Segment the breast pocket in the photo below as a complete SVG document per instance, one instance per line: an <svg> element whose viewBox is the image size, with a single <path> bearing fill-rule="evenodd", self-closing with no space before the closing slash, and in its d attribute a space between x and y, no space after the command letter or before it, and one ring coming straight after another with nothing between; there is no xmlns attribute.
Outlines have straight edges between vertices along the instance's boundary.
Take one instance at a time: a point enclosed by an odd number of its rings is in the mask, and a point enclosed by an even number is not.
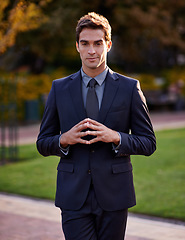
<svg viewBox="0 0 185 240"><path fill-rule="evenodd" d="M128 121L128 116L127 118L128 114L127 109L120 109L122 110L110 111L109 111L106 117L106 119L105 123L107 126L108 127L114 130L119 131L124 131L122 130L126 128L125 127Z"/></svg>
<svg viewBox="0 0 185 240"><path fill-rule="evenodd" d="M123 105L112 106L109 111L109 113L114 113L124 111L126 109L126 105L125 104Z"/></svg>

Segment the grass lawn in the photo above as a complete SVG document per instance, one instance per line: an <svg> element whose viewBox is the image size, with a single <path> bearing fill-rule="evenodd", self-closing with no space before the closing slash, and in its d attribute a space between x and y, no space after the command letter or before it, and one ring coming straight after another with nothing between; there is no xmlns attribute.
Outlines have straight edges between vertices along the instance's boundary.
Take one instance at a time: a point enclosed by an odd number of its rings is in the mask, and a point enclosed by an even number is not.
<svg viewBox="0 0 185 240"><path fill-rule="evenodd" d="M20 146L19 151L20 161L15 163L11 163L1 166L0 167L0 191L5 192L18 194L35 197L49 199L54 199L55 195L56 174L57 172L56 170L59 159L58 157L49 157L45 158L40 155L37 151L36 146L33 144L31 145Z"/></svg>
<svg viewBox="0 0 185 240"><path fill-rule="evenodd" d="M155 153L150 157L136 156L132 157L132 159L134 170L134 178L136 190L137 204L131 211L141 213L169 218L173 218L178 219L185 221L185 129L178 129L176 130L169 130L156 132L157 142L157 149Z"/></svg>
<svg viewBox="0 0 185 240"><path fill-rule="evenodd" d="M134 180L136 189L137 205L129 210L133 212L162 217L178 219L185 221L185 129L178 129L176 130L168 130L156 132L157 142L157 150L151 157L137 156L132 156L132 160L134 171ZM10 163L6 165L0 166L0 191L24 195L41 198L54 199L55 194L56 174L56 169L59 158L55 157L50 157L44 158L37 153L35 145L26 145L20 147L20 161L16 163Z"/></svg>

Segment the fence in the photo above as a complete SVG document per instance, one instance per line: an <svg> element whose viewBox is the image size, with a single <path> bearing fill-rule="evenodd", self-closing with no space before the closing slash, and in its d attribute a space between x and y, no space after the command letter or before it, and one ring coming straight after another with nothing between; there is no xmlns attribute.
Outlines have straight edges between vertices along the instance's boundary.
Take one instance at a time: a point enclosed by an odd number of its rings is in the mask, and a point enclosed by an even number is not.
<svg viewBox="0 0 185 240"><path fill-rule="evenodd" d="M16 161L18 158L18 146L17 144L18 134L17 128L18 130L17 119L17 114L16 93L16 80L17 79L14 78L10 79L0 79L0 164L4 164L10 161Z"/></svg>

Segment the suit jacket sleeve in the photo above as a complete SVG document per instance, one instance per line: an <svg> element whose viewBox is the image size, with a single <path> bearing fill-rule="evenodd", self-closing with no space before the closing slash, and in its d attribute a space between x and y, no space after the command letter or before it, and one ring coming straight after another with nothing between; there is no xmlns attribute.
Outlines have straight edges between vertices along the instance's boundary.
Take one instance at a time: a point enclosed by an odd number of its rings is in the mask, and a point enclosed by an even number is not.
<svg viewBox="0 0 185 240"><path fill-rule="evenodd" d="M146 103L145 98L140 88L139 80L138 82L137 80L133 90L131 107L130 126L131 134L120 132L122 141L119 151L117 154L117 157L121 156L132 155L144 155L148 156L150 155L155 151L156 147L156 140L152 125L150 119L147 106Z"/></svg>
<svg viewBox="0 0 185 240"><path fill-rule="evenodd" d="M47 100L45 109L40 129L40 132L38 136L37 143L37 148L40 154L44 156L55 155L61 157L65 157L65 156L62 152L59 146L60 129L60 125L57 108L56 104L55 85L55 81L53 81L52 87Z"/></svg>

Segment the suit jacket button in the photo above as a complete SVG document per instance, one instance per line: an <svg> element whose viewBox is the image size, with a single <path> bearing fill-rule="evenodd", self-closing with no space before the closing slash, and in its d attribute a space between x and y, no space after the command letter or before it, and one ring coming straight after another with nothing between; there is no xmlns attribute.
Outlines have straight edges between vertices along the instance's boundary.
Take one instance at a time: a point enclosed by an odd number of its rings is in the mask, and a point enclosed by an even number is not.
<svg viewBox="0 0 185 240"><path fill-rule="evenodd" d="M91 170L88 170L88 174L91 174Z"/></svg>

